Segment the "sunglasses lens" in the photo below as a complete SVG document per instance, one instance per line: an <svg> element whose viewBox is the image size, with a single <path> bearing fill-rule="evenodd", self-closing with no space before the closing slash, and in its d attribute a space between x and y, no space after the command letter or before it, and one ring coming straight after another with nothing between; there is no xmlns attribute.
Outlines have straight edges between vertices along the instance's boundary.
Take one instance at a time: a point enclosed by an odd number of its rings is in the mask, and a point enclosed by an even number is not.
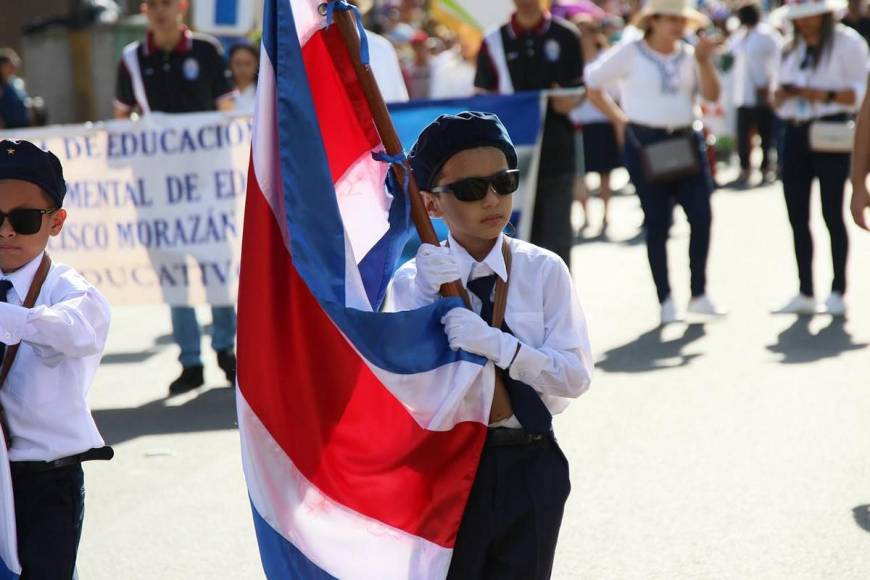
<svg viewBox="0 0 870 580"><path fill-rule="evenodd" d="M454 195L458 200L466 202L479 201L485 197L489 187L489 181L481 178L467 178L454 183L450 186Z"/></svg>
<svg viewBox="0 0 870 580"><path fill-rule="evenodd" d="M8 218L12 227L16 233L26 235L35 234L41 229L42 223L42 214L39 210L33 209L16 209L8 214Z"/></svg>
<svg viewBox="0 0 870 580"><path fill-rule="evenodd" d="M519 182L519 174L516 172L502 172L492 177L491 180L492 185L496 192L501 195L506 195L514 193L517 190Z"/></svg>

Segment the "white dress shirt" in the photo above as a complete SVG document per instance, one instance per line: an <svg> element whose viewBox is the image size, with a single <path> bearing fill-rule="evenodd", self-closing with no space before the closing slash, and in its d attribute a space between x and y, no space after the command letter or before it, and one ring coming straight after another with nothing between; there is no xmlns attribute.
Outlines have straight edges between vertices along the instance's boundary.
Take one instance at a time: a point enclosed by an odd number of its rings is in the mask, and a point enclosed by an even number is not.
<svg viewBox="0 0 870 580"><path fill-rule="evenodd" d="M854 90L856 94L856 101L854 105L847 105L808 100L801 98L788 98L778 110L779 117L790 120L807 120L842 113L855 113L862 103L865 93L868 74L868 47L866 41L855 31L838 23L835 27L832 43L815 68L808 67L801 70L800 66L806 55L806 44L802 41L782 58L777 81L779 86L790 85L826 90Z"/></svg>
<svg viewBox="0 0 870 580"><path fill-rule="evenodd" d="M667 55L653 51L644 40L616 44L588 66L584 74L588 88L605 90L610 85L621 81L621 107L630 121L637 124L660 128L680 128L690 126L696 118L696 100L699 84L699 75L693 46L681 41L679 50ZM673 71L673 79L677 90L673 93L664 92L661 67Z"/></svg>
<svg viewBox="0 0 870 580"><path fill-rule="evenodd" d="M7 295L7 303L0 303L0 341L7 345L21 344L7 379L0 389L0 397L13 439L9 454L11 461L49 461L80 453L104 444L89 410L86 398L105 345L110 322L110 310L107 300L75 270L62 264L53 264L33 308L28 309L21 307L42 259L42 254L17 271L7 274L0 272L0 279L8 279L13 285Z"/></svg>
<svg viewBox="0 0 870 580"><path fill-rule="evenodd" d="M396 51L391 42L382 36L370 31L366 30L368 44L370 65L383 98L386 103L395 102L404 102L409 100L409 96Z"/></svg>
<svg viewBox="0 0 870 580"><path fill-rule="evenodd" d="M765 23L760 23L750 29L743 28L729 39L729 48L734 57L733 86L733 101L736 107L751 107L757 105L757 90L768 89L772 87L779 64L782 45L783 41L781 35Z"/></svg>
<svg viewBox="0 0 870 580"><path fill-rule="evenodd" d="M582 103L568 114L569 118L575 126L579 125L597 123L610 123L609 118L593 104L588 98L584 98ZM605 86L605 92L618 104L621 100L621 81L616 81ZM587 67L601 59L605 52L601 50L587 65Z"/></svg>
<svg viewBox="0 0 870 580"><path fill-rule="evenodd" d="M586 320L569 272L563 261L551 252L529 243L502 235L484 261L478 262L457 242L449 235L450 252L457 259L463 282L495 273L506 281L507 272L501 249L503 239L508 241L512 256L512 260L505 321L522 345L509 371L510 376L533 387L552 414L561 413L568 405L570 400L584 393L590 385L593 365ZM433 297L424 295L417 287L415 261L411 259L398 270L391 281L385 308L389 311L411 310L432 303ZM521 427L513 416L493 426ZM473 293L468 292L474 311L480 314L481 302Z"/></svg>
<svg viewBox="0 0 870 580"><path fill-rule="evenodd" d="M248 113L253 113L255 108L256 98L256 82L250 84L242 90L238 91L238 94L235 100L235 110L238 111Z"/></svg>

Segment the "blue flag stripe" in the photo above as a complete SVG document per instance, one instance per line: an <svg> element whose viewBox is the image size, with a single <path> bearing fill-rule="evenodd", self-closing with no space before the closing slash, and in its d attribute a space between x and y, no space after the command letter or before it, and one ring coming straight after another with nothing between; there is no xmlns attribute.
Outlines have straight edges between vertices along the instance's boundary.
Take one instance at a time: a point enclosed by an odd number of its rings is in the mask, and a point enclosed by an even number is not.
<svg viewBox="0 0 870 580"><path fill-rule="evenodd" d="M333 577L314 564L292 544L277 532L261 517L256 508L252 505L253 518L264 571L268 579L281 580L292 578L311 580L335 580ZM0 580L4 580L0 575Z"/></svg>

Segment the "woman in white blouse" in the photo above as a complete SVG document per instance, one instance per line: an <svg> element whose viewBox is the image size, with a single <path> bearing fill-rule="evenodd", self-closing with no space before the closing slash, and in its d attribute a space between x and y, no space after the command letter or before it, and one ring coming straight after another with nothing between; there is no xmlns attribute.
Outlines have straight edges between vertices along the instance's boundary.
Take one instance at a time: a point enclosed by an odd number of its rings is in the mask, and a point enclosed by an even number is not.
<svg viewBox="0 0 870 580"><path fill-rule="evenodd" d="M694 47L684 41L687 29L702 27L708 23L707 18L692 7L688 0L651 0L632 23L645 32L642 39L622 43L612 48L588 68L585 74L590 99L613 123L617 140L624 149L624 161L639 197L644 214L648 258L661 308L661 320L663 325L683 318L672 297L669 283L666 246L675 202L683 207L691 228L690 246L691 294L689 312L705 315L723 314L706 295L706 270L712 219L710 197L714 187L706 155L704 138L695 127L697 116L696 100L699 94L709 101L717 100L721 91L719 80L711 59L718 40L701 36ZM665 143L682 143L687 170L680 176L664 176L661 171L650 171L643 160L650 153L649 146ZM623 89L620 108L602 88L620 81Z"/></svg>
<svg viewBox="0 0 870 580"><path fill-rule="evenodd" d="M839 0L805 1L788 3L782 9L781 16L793 22L794 36L785 46L778 76L778 85L774 95L774 104L785 123L785 134L783 143L782 180L789 220L792 228L798 269L799 291L779 312L810 314L817 312L812 275L813 243L809 226L811 189L814 178L819 180L823 217L830 234L833 268L832 290L826 301L826 310L834 316L845 315L846 268L848 249L848 240L843 213L844 188L849 172L850 156L848 150L837 151L830 139L821 139L822 129L835 138L853 117L863 98L868 71L868 46L858 33L836 22L833 13L847 5Z"/></svg>
<svg viewBox="0 0 870 580"><path fill-rule="evenodd" d="M253 46L247 43L239 43L232 46L229 52L229 68L239 94L236 99L236 110L253 113L256 99L256 89L259 65L259 54Z"/></svg>

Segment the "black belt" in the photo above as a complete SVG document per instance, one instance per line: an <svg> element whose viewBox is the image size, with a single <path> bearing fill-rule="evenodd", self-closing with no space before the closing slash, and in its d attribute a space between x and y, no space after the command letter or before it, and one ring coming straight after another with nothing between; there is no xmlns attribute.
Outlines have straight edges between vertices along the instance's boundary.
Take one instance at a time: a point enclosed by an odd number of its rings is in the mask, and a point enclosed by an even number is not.
<svg viewBox="0 0 870 580"><path fill-rule="evenodd" d="M32 473L37 473L49 471L78 464L85 461L94 460L111 460L115 454L111 446L105 446L104 447L91 449L82 453L47 462L41 461L14 461L10 463L10 467L12 474L17 475Z"/></svg>
<svg viewBox="0 0 870 580"><path fill-rule="evenodd" d="M840 113L804 119L785 119L785 122L792 127L804 127L816 121L832 121L836 122L843 121L843 122L852 120L855 118L852 114L843 112L845 113Z"/></svg>
<svg viewBox="0 0 870 580"><path fill-rule="evenodd" d="M693 126L691 125L670 127L655 127L631 122L628 127L634 130L638 130L645 132L657 134L670 135L690 134L694 132Z"/></svg>
<svg viewBox="0 0 870 580"><path fill-rule="evenodd" d="M530 433L521 428L515 429L511 428L497 427L488 429L485 445L490 447L509 446L521 446L538 444L555 439L552 430L547 435Z"/></svg>

